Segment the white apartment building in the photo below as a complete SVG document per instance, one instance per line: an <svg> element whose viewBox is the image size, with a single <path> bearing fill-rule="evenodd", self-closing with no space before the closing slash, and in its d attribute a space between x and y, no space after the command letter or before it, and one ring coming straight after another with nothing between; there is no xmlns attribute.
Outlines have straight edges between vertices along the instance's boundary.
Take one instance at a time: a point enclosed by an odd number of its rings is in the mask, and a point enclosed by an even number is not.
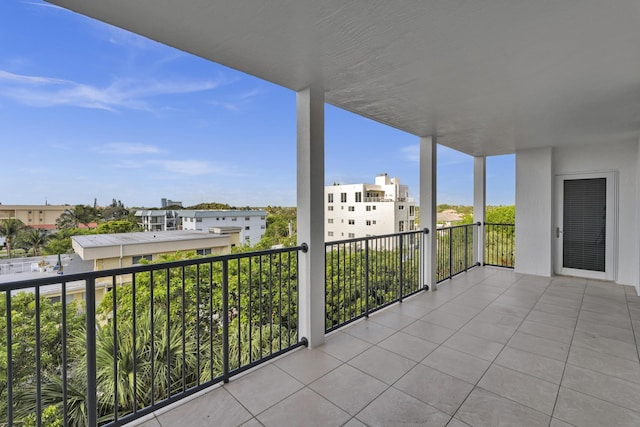
<svg viewBox="0 0 640 427"><path fill-rule="evenodd" d="M206 231L213 227L240 227L240 242L253 246L258 243L266 231L266 220L267 212L262 210L180 210L177 215L180 217L183 230L191 230Z"/></svg>
<svg viewBox="0 0 640 427"><path fill-rule="evenodd" d="M325 186L325 241L331 241L396 233L415 230L415 201L408 197L408 186L400 184L400 178L390 178L386 173L376 176L374 184L354 184Z"/></svg>
<svg viewBox="0 0 640 427"><path fill-rule="evenodd" d="M179 229L178 211L172 210L138 210L134 214L139 224L143 227L144 231L170 231Z"/></svg>

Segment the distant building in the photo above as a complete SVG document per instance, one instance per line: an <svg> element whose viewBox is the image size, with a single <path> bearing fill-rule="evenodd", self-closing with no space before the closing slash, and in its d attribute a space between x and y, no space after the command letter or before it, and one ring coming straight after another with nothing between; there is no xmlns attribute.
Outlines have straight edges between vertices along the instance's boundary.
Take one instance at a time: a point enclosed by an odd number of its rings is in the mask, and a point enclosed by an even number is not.
<svg viewBox="0 0 640 427"><path fill-rule="evenodd" d="M0 220L11 218L17 219L21 221L26 225L37 229L56 230L56 220L68 209L73 209L73 206L63 205L6 205L0 204Z"/></svg>
<svg viewBox="0 0 640 427"><path fill-rule="evenodd" d="M178 211L174 210L137 210L134 215L137 219L138 223L143 227L144 231L170 231L179 229L179 222Z"/></svg>
<svg viewBox="0 0 640 427"><path fill-rule="evenodd" d="M203 232L177 230L173 231L119 233L113 234L99 234L72 236L72 247L82 260L94 260L94 271L127 267L140 263L140 259L155 260L162 254L171 254L177 251L195 251L201 255L219 255L231 253L232 241L239 239L228 234L218 234Z"/></svg>
<svg viewBox="0 0 640 427"><path fill-rule="evenodd" d="M437 227L449 227L459 222L463 219L463 215L460 214L456 211L452 209L447 209L437 214Z"/></svg>
<svg viewBox="0 0 640 427"><path fill-rule="evenodd" d="M415 229L415 201L408 197L408 186L400 184L400 178L390 178L386 173L376 176L374 184L365 184L332 185L325 187L325 231L326 241L331 241L411 231Z"/></svg>
<svg viewBox="0 0 640 427"><path fill-rule="evenodd" d="M248 244L252 246L258 243L266 231L266 220L267 212L260 210L182 210L177 212L181 220L181 226L183 230L188 230L205 231L217 227L238 227L241 229L240 236L240 241L244 244Z"/></svg>
<svg viewBox="0 0 640 427"><path fill-rule="evenodd" d="M175 206L183 207L182 202L180 201L174 201L169 199L163 198L161 198L161 207L164 208Z"/></svg>

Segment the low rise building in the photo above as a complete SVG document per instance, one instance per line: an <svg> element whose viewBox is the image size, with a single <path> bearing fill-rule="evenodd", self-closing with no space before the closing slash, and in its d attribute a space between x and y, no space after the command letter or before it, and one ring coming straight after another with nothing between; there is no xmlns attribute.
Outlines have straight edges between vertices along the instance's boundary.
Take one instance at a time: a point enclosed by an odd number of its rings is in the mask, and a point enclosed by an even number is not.
<svg viewBox="0 0 640 427"><path fill-rule="evenodd" d="M144 231L170 231L179 229L179 222L178 211L174 210L137 210L134 215L137 219L138 223L142 226Z"/></svg>
<svg viewBox="0 0 640 427"><path fill-rule="evenodd" d="M267 212L262 210L182 210L177 212L181 220L181 226L183 230L205 231L217 227L240 227L240 241L244 244L248 244L252 246L258 243L266 231L266 220Z"/></svg>
<svg viewBox="0 0 640 427"><path fill-rule="evenodd" d="M400 184L400 178L390 178L386 173L377 176L373 185L368 183L342 185L336 184L325 187L325 241L331 241L388 234L414 230L416 214L415 203L409 196L408 186Z"/></svg>
<svg viewBox="0 0 640 427"><path fill-rule="evenodd" d="M6 205L0 204L0 220L12 218L22 221L26 225L37 229L56 230L56 220L68 209L72 209L72 206L64 205Z"/></svg>

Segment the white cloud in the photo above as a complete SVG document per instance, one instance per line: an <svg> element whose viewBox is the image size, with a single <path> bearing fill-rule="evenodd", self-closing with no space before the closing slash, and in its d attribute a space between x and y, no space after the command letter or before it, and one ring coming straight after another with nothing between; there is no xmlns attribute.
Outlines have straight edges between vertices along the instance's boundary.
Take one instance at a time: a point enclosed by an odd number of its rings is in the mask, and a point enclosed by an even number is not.
<svg viewBox="0 0 640 427"><path fill-rule="evenodd" d="M222 172L222 168L218 167L207 161L195 160L154 160L149 163L160 166L169 172L192 176L214 174Z"/></svg>
<svg viewBox="0 0 640 427"><path fill-rule="evenodd" d="M76 107L107 110L115 112L124 109L147 111L153 110L146 99L161 95L172 95L185 94L215 89L220 85L219 81L210 80L206 81L149 80L117 79L104 88L68 80L41 76L34 76L15 74L0 69L0 95L26 105L37 107L71 106Z"/></svg>
<svg viewBox="0 0 640 427"><path fill-rule="evenodd" d="M414 144L416 145L413 145L402 147L401 152L402 157L407 160L413 162L419 162L420 158L419 153L420 149L420 145L418 144Z"/></svg>
<svg viewBox="0 0 640 427"><path fill-rule="evenodd" d="M132 155L139 154L154 154L161 153L161 150L156 146L146 144L132 143L109 143L97 148L96 151L106 154Z"/></svg>
<svg viewBox="0 0 640 427"><path fill-rule="evenodd" d="M257 89L250 90L243 93L237 94L225 100L214 100L209 103L215 106L220 106L230 111L235 112L239 112L245 110L252 103L254 98L261 95L264 91L259 88L255 88Z"/></svg>

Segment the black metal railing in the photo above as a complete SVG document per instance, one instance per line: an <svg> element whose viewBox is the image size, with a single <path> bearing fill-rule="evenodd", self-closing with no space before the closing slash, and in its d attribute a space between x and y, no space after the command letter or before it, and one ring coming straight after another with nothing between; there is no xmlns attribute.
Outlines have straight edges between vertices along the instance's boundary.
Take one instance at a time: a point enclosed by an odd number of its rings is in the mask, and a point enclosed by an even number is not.
<svg viewBox="0 0 640 427"><path fill-rule="evenodd" d="M4 315L0 322L4 338L0 345L0 371L7 376L0 379L0 425L121 425L219 382L226 382L234 375L306 343L306 339L298 336L298 252L305 249L305 245L299 247L186 260L0 284L0 309Z"/></svg>
<svg viewBox="0 0 640 427"><path fill-rule="evenodd" d="M481 227L479 223L468 224L439 228L436 231L437 244L436 257L436 280L438 283L451 278L477 265L477 261L474 258L474 246L477 241L477 230Z"/></svg>
<svg viewBox="0 0 640 427"><path fill-rule="evenodd" d="M508 224L485 223L485 256L484 265L496 266L510 268L514 268L515 264L515 224Z"/></svg>
<svg viewBox="0 0 640 427"><path fill-rule="evenodd" d="M422 258L425 245L425 237L428 232L426 229L421 231L414 231L395 234L337 241L325 243L326 250L325 261L325 330L329 332L393 303L397 302L408 296L426 288Z"/></svg>

